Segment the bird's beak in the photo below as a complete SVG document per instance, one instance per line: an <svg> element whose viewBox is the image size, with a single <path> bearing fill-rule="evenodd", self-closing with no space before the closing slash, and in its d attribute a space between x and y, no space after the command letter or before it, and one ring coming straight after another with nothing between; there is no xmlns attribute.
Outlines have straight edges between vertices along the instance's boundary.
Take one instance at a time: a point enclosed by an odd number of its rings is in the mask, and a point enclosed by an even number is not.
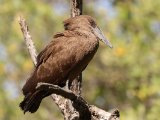
<svg viewBox="0 0 160 120"><path fill-rule="evenodd" d="M111 43L106 39L103 33L100 29L101 28L96 27L94 29L93 27L94 34L103 42L111 48L113 47Z"/></svg>

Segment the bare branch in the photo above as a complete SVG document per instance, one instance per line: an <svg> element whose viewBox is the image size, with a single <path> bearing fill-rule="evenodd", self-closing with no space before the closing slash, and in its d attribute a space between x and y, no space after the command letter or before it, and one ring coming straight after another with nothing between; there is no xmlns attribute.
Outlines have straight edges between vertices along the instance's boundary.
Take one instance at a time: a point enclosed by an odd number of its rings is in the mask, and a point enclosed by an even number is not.
<svg viewBox="0 0 160 120"><path fill-rule="evenodd" d="M89 120L91 119L91 115L92 115L92 119L97 120L119 120L119 111L117 109L110 113L111 112L107 112L93 105L89 105L82 97L75 94L70 90L67 90L60 87L56 85L45 83L38 83L37 88L39 90L47 91L48 93L48 91L55 94L59 95L71 100L72 102L73 107L79 112L79 120ZM65 106L61 105L63 106L63 109L65 109Z"/></svg>
<svg viewBox="0 0 160 120"><path fill-rule="evenodd" d="M20 16L18 20L19 23L21 27L21 30L23 34L26 45L30 54L32 60L35 66L36 66L37 62L36 57L37 59L37 54L35 53L37 53L33 42L32 39L31 35L30 35L28 27L26 23L25 19Z"/></svg>
<svg viewBox="0 0 160 120"><path fill-rule="evenodd" d="M120 117L119 111L116 109L111 112L107 112L93 105L90 105L89 109L90 109L92 116L93 119L96 120L119 120L119 115Z"/></svg>
<svg viewBox="0 0 160 120"><path fill-rule="evenodd" d="M71 17L73 17L77 16L82 15L82 4L83 0L71 0Z"/></svg>

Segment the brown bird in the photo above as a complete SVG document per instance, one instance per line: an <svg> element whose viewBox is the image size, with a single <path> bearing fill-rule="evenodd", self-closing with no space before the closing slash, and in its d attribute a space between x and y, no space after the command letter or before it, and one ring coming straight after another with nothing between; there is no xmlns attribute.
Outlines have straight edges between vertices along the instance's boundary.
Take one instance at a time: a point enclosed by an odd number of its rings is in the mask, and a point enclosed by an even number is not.
<svg viewBox="0 0 160 120"><path fill-rule="evenodd" d="M70 81L72 80L80 73L84 70L93 57L97 50L99 45L99 40L103 41L104 43L110 47L112 47L112 46L109 41L105 38L103 34L96 24L96 23L93 18L87 15L82 15L72 18L70 18L64 21L64 26L65 30L62 32L58 33L54 35L54 39L40 52L37 58L37 64L33 72L26 82L23 88L24 99L20 104L21 109L25 112L24 113L28 111L32 113L37 111L43 98L49 96L51 93L44 91L42 91L36 90L37 83L41 82L48 83L61 86L61 87L65 86L66 81L69 79Z"/></svg>

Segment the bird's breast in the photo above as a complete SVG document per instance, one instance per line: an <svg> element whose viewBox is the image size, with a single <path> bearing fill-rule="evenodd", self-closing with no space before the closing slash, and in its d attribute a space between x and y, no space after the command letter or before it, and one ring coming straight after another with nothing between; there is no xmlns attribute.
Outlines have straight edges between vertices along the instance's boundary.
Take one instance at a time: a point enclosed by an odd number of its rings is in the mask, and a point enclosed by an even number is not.
<svg viewBox="0 0 160 120"><path fill-rule="evenodd" d="M96 52L98 48L99 44L100 43L96 40L94 41L86 41L82 43L78 43L81 44L75 51L76 53L76 59L77 63L70 72L69 75L69 79L74 79L77 75L83 71L92 59Z"/></svg>
<svg viewBox="0 0 160 120"><path fill-rule="evenodd" d="M79 46L77 46L76 51L76 56L78 60L84 59L89 57L93 57L91 56L94 55L98 48L99 44L98 40L95 38L89 38L85 40L80 40L79 42Z"/></svg>

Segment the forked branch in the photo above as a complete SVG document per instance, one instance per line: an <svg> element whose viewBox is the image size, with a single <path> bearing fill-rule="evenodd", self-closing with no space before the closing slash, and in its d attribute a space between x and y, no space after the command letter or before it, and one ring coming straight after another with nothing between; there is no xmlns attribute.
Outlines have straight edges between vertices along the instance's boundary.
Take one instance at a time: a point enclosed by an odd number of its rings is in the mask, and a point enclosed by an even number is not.
<svg viewBox="0 0 160 120"><path fill-rule="evenodd" d="M116 109L111 112L111 113L105 111L93 105L89 105L82 97L77 95L70 90L67 90L60 87L56 85L45 83L38 83L37 88L37 89L42 90L48 91L55 94L59 95L71 100L72 102L73 107L79 112L79 120L90 120L92 116L92 119L97 120L118 120L120 115L119 116L119 111Z"/></svg>

